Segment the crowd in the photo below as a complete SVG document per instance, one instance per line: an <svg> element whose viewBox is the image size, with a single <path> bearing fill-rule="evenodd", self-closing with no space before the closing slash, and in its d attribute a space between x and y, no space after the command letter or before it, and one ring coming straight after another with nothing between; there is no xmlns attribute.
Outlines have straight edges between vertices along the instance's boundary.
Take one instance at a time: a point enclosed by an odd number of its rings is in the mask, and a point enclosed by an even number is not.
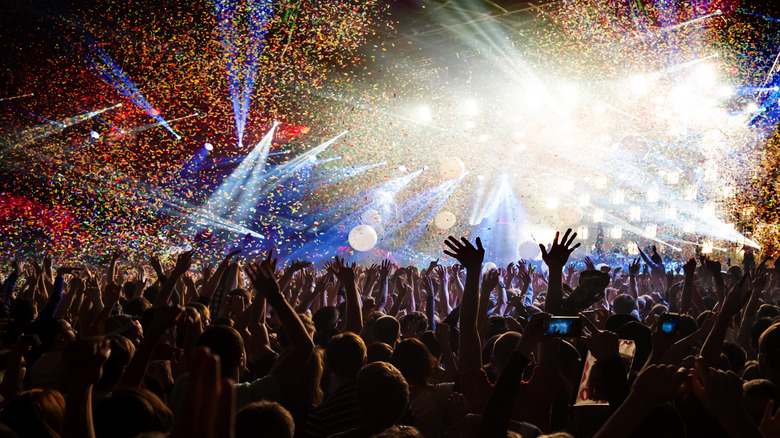
<svg viewBox="0 0 780 438"><path fill-rule="evenodd" d="M271 249L261 260L239 260L240 252L230 253L216 266L200 261L192 250L168 262L156 258L131 266L116 249L103 266L57 266L52 257L12 261L0 287L2 332L0 437L205 437L426 437L780 437L780 306L780 261L726 267L709 258L691 259L678 272L668 271L655 248L626 266L596 266L587 258L581 271L568 259L579 245L570 229L542 249L544 273L521 260L499 269L487 269L481 240L449 237L443 249L458 264L399 267L386 260L381 265L357 266L337 257L320 270L307 261L278 262ZM564 330L552 329L551 318L569 317Z"/></svg>

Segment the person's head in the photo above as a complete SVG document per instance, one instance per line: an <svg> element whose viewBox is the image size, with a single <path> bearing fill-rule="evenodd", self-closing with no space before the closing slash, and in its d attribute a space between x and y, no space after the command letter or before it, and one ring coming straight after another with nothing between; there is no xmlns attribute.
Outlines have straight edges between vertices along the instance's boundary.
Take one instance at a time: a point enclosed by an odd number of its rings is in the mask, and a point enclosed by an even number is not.
<svg viewBox="0 0 780 438"><path fill-rule="evenodd" d="M426 315L423 312L415 311L403 316L400 321L401 333L404 338L418 337L428 329L428 320Z"/></svg>
<svg viewBox="0 0 780 438"><path fill-rule="evenodd" d="M51 319L43 322L40 333L40 339L42 347L47 351L61 351L67 345L76 340L76 334L69 322L63 319Z"/></svg>
<svg viewBox="0 0 780 438"><path fill-rule="evenodd" d="M738 374L740 374L747 360L747 354L744 348L733 342L724 342L722 346L722 352L728 359L730 366L730 370Z"/></svg>
<svg viewBox="0 0 780 438"><path fill-rule="evenodd" d="M630 314L635 308L635 301L633 297L627 294L623 294L616 297L613 301L613 309L616 314Z"/></svg>
<svg viewBox="0 0 780 438"><path fill-rule="evenodd" d="M770 381L765 379L755 379L744 382L743 387L743 405L745 410L757 425L761 422L767 404L771 399L776 407L780 402L780 388Z"/></svg>
<svg viewBox="0 0 780 438"><path fill-rule="evenodd" d="M366 363L381 362L390 362L392 356L393 350L390 346L382 342L375 342L367 346Z"/></svg>
<svg viewBox="0 0 780 438"><path fill-rule="evenodd" d="M58 391L50 389L34 389L23 392L8 402L0 416L0 421L9 427L21 438L58 437L63 425L65 414L65 401L63 397Z"/></svg>
<svg viewBox="0 0 780 438"><path fill-rule="evenodd" d="M375 362L364 366L358 374L356 388L356 395L361 415L363 426L372 432L382 431L394 425L401 417L409 401L409 389L406 381L400 371L391 364L384 362Z"/></svg>
<svg viewBox="0 0 780 438"><path fill-rule="evenodd" d="M339 314L338 309L334 306L326 306L318 309L312 316L312 320L315 326L315 328L318 332L330 328L336 328L339 318Z"/></svg>
<svg viewBox="0 0 780 438"><path fill-rule="evenodd" d="M122 309L125 314L137 317L141 317L144 311L153 306L146 297L138 297L130 300L122 306Z"/></svg>
<svg viewBox="0 0 780 438"><path fill-rule="evenodd" d="M435 333L429 330L424 333L419 337L420 341L424 344L431 354L437 361L437 364L441 357L442 353L440 345Z"/></svg>
<svg viewBox="0 0 780 438"><path fill-rule="evenodd" d="M103 371L100 380L97 382L96 387L107 390L113 390L119 382L124 374L125 369L135 352L135 346L131 341L123 336L116 334L105 337L110 343L110 354L102 368Z"/></svg>
<svg viewBox="0 0 780 438"><path fill-rule="evenodd" d="M780 379L780 322L776 322L763 332L759 338L758 347L758 359L761 375L777 384Z"/></svg>
<svg viewBox="0 0 780 438"><path fill-rule="evenodd" d="M432 381L437 364L435 359L422 342L414 338L402 340L395 348L392 355L391 362L403 375L409 385L423 387L433 382Z"/></svg>
<svg viewBox="0 0 780 438"><path fill-rule="evenodd" d="M171 431L174 423L173 413L155 394L148 390L139 388L121 388L111 393L110 397L99 402L95 408L94 423L95 434L96 438L133 438L142 432L151 431L166 433Z"/></svg>
<svg viewBox="0 0 780 438"><path fill-rule="evenodd" d="M396 345L400 332L400 325L397 319L392 316L385 316L376 320L374 327L374 338L375 342L381 342L387 344L392 348Z"/></svg>
<svg viewBox="0 0 780 438"><path fill-rule="evenodd" d="M373 436L372 438L425 438L416 428L412 426L401 425L397 425L387 429L380 433Z"/></svg>
<svg viewBox="0 0 780 438"><path fill-rule="evenodd" d="M104 325L106 335L118 334L130 340L134 345L137 348L143 338L143 328L141 323L137 319L125 314L111 316L105 320Z"/></svg>
<svg viewBox="0 0 780 438"><path fill-rule="evenodd" d="M292 438L295 431L295 425L292 416L286 409L276 402L260 401L248 405L239 410L236 414L235 421L235 438L255 438L260 436L271 438Z"/></svg>
<svg viewBox="0 0 780 438"><path fill-rule="evenodd" d="M760 335L766 330L773 324L773 320L769 318L761 318L756 320L750 328L751 346L754 350L758 350L759 341Z"/></svg>
<svg viewBox="0 0 780 438"><path fill-rule="evenodd" d="M205 346L209 348L213 354L220 357L222 376L226 378L231 378L237 381L240 373L245 364L245 356L243 339L237 331L231 327L225 326L210 326L196 339L196 346Z"/></svg>
<svg viewBox="0 0 780 438"><path fill-rule="evenodd" d="M345 332L331 338L325 351L325 358L328 369L335 375L344 379L355 379L359 370L362 368L366 361L366 347L362 339L353 333L349 332Z"/></svg>
<svg viewBox="0 0 780 438"><path fill-rule="evenodd" d="M30 323L37 317L37 307L34 300L27 298L16 298L11 303L9 310L10 317L11 317L16 325L22 325Z"/></svg>
<svg viewBox="0 0 780 438"><path fill-rule="evenodd" d="M504 367L508 362L512 354L521 338L521 334L513 331L509 331L500 336L493 345L492 352L490 358L490 362L496 375L500 376Z"/></svg>
<svg viewBox="0 0 780 438"><path fill-rule="evenodd" d="M211 319L210 311L208 307L202 303L198 302L190 302L185 305L185 307L189 307L195 309L199 313L202 324L204 328L210 325Z"/></svg>
<svg viewBox="0 0 780 438"><path fill-rule="evenodd" d="M315 347L313 352L306 363L303 370L295 380L290 384L281 401L285 405L289 406L288 402L296 405L313 406L320 404L323 397L323 392L321 388L321 381L324 369L324 352L320 347ZM290 354L289 350L281 355ZM284 362L281 361L276 364Z"/></svg>
<svg viewBox="0 0 780 438"><path fill-rule="evenodd" d="M778 306L769 304L762 304L759 308L756 314L756 319L763 318L774 318L780 315L780 309Z"/></svg>

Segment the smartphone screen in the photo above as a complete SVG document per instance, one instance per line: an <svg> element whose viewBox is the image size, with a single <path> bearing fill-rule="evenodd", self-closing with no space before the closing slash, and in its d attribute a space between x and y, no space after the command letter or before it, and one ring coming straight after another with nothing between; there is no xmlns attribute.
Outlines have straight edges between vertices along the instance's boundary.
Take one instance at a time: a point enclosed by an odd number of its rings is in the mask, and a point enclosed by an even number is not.
<svg viewBox="0 0 780 438"><path fill-rule="evenodd" d="M672 334L676 332L678 323L681 315L673 313L667 313L662 315L660 321L660 327L662 332L668 334Z"/></svg>
<svg viewBox="0 0 780 438"><path fill-rule="evenodd" d="M582 333L582 322L579 317L552 317L545 321L543 327L544 331L543 336L562 337L579 337Z"/></svg>

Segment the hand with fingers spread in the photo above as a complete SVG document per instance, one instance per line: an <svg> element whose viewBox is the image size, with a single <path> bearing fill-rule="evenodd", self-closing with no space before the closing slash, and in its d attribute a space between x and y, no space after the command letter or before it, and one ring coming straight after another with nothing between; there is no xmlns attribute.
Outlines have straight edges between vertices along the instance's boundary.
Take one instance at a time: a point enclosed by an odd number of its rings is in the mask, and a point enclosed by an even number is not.
<svg viewBox="0 0 780 438"><path fill-rule="evenodd" d="M591 258L588 256L586 256L583 261L584 261L585 265L587 270L595 270L595 265Z"/></svg>
<svg viewBox="0 0 780 438"><path fill-rule="evenodd" d="M489 293L495 289L498 285L500 281L499 271L496 269L492 269L484 275L481 287L482 291Z"/></svg>
<svg viewBox="0 0 780 438"><path fill-rule="evenodd" d="M476 247L469 242L465 237L462 237L460 241L450 235L444 243L450 249L444 251L445 254L455 258L457 260L467 269L481 269L484 258L485 251L482 245L481 239L478 236L475 241Z"/></svg>
<svg viewBox="0 0 780 438"><path fill-rule="evenodd" d="M641 259L636 257L628 267L629 275L635 277L639 274L641 266Z"/></svg>
<svg viewBox="0 0 780 438"><path fill-rule="evenodd" d="M695 272L697 264L695 259L691 257L683 266L683 271L686 276L693 276Z"/></svg>
<svg viewBox="0 0 780 438"><path fill-rule="evenodd" d="M345 263L343 258L335 257L335 262L331 265L329 269L336 277L341 283L345 285L349 283L354 283L355 279L355 272L354 265L351 267Z"/></svg>
<svg viewBox="0 0 780 438"><path fill-rule="evenodd" d="M245 272L250 280L257 293L261 294L273 306L279 304L279 300L284 301L284 298L282 294L269 258L259 263L251 263L245 267Z"/></svg>
<svg viewBox="0 0 780 438"><path fill-rule="evenodd" d="M567 262L572 252L582 244L579 243L572 245L577 235L577 232L572 233L572 229L568 229L559 244L559 232L556 232L556 234L549 251L541 244L539 245L542 253L542 258L551 270L554 269L561 271Z"/></svg>

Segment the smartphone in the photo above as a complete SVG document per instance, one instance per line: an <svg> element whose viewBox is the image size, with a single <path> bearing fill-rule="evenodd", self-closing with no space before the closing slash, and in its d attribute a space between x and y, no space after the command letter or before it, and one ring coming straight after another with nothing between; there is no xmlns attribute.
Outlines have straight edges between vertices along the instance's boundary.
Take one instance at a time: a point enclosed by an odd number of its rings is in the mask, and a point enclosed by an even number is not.
<svg viewBox="0 0 780 438"><path fill-rule="evenodd" d="M556 337L580 337L582 334L582 320L577 316L572 317L552 317L543 322L543 336Z"/></svg>
<svg viewBox="0 0 780 438"><path fill-rule="evenodd" d="M678 329L678 324L681 316L677 313L664 313L660 318L659 322L661 331L667 334L676 334Z"/></svg>
<svg viewBox="0 0 780 438"><path fill-rule="evenodd" d="M38 335L34 334L31 334L25 335L24 334L19 337L20 342L25 346L28 347L36 347L41 345L40 339L39 339Z"/></svg>

